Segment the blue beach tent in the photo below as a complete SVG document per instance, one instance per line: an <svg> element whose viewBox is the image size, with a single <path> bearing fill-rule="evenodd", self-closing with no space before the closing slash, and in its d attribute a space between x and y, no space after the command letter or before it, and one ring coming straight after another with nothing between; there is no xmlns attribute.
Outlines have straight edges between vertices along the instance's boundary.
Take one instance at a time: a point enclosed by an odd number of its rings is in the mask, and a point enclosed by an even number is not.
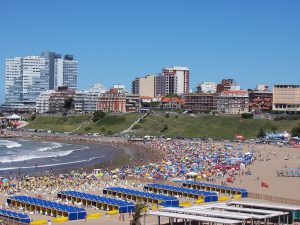
<svg viewBox="0 0 300 225"><path fill-rule="evenodd" d="M16 205L23 205L32 211L38 210L41 211L45 214L52 214L56 215L67 216L69 220L76 220L83 219L85 218L87 214L85 210L85 209L73 206L66 205L59 203L49 201L31 197L25 196L12 196L7 199L7 203L9 204Z"/></svg>
<svg viewBox="0 0 300 225"><path fill-rule="evenodd" d="M133 212L135 209L135 204L131 202L107 197L94 195L86 193L74 191L62 191L57 194L58 198L68 198L72 199L75 198L83 203L84 201L87 206L89 201L91 205L97 206L100 208L104 206L107 208L111 207L111 209L115 209L119 210L120 213L126 213Z"/></svg>
<svg viewBox="0 0 300 225"><path fill-rule="evenodd" d="M211 192L194 189L191 189L183 187L179 187L175 186L161 184L155 183L153 184L148 184L144 186L145 191L146 190L162 193L160 192L167 193L173 195L179 195L187 197L191 197L199 199L201 198L205 201L203 202L209 202L218 201L218 196L216 192Z"/></svg>
<svg viewBox="0 0 300 225"><path fill-rule="evenodd" d="M30 219L28 215L27 214L23 214L10 211L6 210L0 210L0 218L3 217L1 218L6 218L11 220L16 221L23 223L30 224Z"/></svg>
<svg viewBox="0 0 300 225"><path fill-rule="evenodd" d="M248 191L245 189L232 187L220 185L213 184L200 182L196 181L184 181L183 183L183 187L187 187L197 189L212 191L215 191L222 194L240 194L242 198L244 198L248 197Z"/></svg>
<svg viewBox="0 0 300 225"><path fill-rule="evenodd" d="M163 204L165 205L163 206L169 206L178 207L179 205L179 200L175 197L162 195L160 194L149 193L141 191L130 189L118 187L111 187L103 189L103 194L107 194L121 197L122 198L126 198L134 200L132 201L142 200L146 202L153 202L157 201L158 205Z"/></svg>

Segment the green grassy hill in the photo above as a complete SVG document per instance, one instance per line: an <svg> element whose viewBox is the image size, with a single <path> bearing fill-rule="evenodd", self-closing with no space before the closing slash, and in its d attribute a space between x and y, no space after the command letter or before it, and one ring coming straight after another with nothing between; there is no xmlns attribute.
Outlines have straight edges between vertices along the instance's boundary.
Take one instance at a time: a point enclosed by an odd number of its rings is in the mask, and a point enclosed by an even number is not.
<svg viewBox="0 0 300 225"><path fill-rule="evenodd" d="M166 116L151 114L143 121L136 126L134 132L135 136L141 136L148 135L159 136L163 135L169 137L185 137L192 138L196 137L207 138L209 137L214 138L232 139L235 134L241 134L248 138L255 138L260 128L262 128L266 131L272 131L272 127L280 131L290 130L300 122L299 120L283 120L277 121L261 119L244 119L235 117L215 116L205 115L207 116L194 117L184 114ZM125 114L121 115L107 115L102 119L96 122L92 122L92 115L78 115L65 117L59 116L38 116L34 121L30 122L28 128L49 130L56 131L70 132L76 130L75 133L90 133L111 134L118 133L126 129L138 118L142 116L142 114Z"/></svg>
<svg viewBox="0 0 300 225"><path fill-rule="evenodd" d="M75 130L76 133L100 133L111 134L120 132L127 128L136 120L142 115L140 114L125 114L123 115L107 115L102 119L96 122L92 122L92 115L78 115L63 117L65 116L47 116L41 115L36 117L36 119L29 124L28 128L35 129L40 129L51 130L57 132L71 132Z"/></svg>
<svg viewBox="0 0 300 225"><path fill-rule="evenodd" d="M241 134L248 138L255 138L260 128L263 128L267 131L271 131L274 126L279 131L291 130L297 123L297 121L287 120L276 121L261 119L244 119L235 117L215 116L210 116L192 117L188 115L181 115L183 114L175 116L171 114L167 119L167 117L151 115L146 118L143 122L138 125L138 131L140 135L151 135L158 136L162 135L170 137L187 137L191 138L198 137L207 138L209 137L214 138L233 139L235 134ZM164 127L168 127L164 131Z"/></svg>
<svg viewBox="0 0 300 225"><path fill-rule="evenodd" d="M49 116L39 115L41 116L37 116L35 120L30 122L29 123L28 128L35 129L42 129L55 131L66 132L70 132L83 125L89 123L91 116L86 115L66 116L68 117L55 115L56 116Z"/></svg>

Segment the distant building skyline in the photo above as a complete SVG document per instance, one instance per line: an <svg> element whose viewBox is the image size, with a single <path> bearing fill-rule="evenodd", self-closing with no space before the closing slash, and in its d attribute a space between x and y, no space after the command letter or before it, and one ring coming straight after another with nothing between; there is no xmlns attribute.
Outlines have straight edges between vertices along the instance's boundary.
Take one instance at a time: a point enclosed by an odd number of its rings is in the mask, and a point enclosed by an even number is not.
<svg viewBox="0 0 300 225"><path fill-rule="evenodd" d="M300 84L300 69L299 65L300 51L299 41L300 37L300 1L259 0L247 1L222 1L217 4L213 1L134 1L77 1L72 4L66 1L53 0L45 2L19 1L0 1L0 24L2 28L0 47L0 103L4 101L5 65L5 59L11 56L33 55L49 49L55 52L74 54L80 63L79 68L78 89L87 89L91 84L100 82L109 87L116 82L125 84L129 91L132 80L136 75L153 74L162 68L174 65L185 65L189 67L191 73L190 86L192 90L202 81L218 82L225 77L230 77L236 80L243 90L249 88L254 89L257 83L268 84L271 88L274 84L293 83ZM50 15L56 15L51 17L45 17L45 8ZM20 26L20 21L24 21L26 17L26 26Z"/></svg>
<svg viewBox="0 0 300 225"><path fill-rule="evenodd" d="M37 98L42 92L50 90L57 90L59 86L64 86L75 91L77 89L78 61L74 60L73 55L65 55L62 60L61 55L54 52L47 52L42 53L41 55L37 55L19 56L6 59L5 72L5 103L2 108L6 111L12 111L16 110L23 111L31 111L35 106Z"/></svg>

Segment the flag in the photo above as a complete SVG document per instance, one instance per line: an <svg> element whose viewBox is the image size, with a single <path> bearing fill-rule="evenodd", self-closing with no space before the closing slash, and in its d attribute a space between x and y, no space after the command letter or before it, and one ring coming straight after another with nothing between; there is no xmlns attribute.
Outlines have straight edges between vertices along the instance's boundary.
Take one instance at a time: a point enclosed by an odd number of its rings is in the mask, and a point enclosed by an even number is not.
<svg viewBox="0 0 300 225"><path fill-rule="evenodd" d="M265 182L261 182L261 187L264 188L269 188L268 184Z"/></svg>

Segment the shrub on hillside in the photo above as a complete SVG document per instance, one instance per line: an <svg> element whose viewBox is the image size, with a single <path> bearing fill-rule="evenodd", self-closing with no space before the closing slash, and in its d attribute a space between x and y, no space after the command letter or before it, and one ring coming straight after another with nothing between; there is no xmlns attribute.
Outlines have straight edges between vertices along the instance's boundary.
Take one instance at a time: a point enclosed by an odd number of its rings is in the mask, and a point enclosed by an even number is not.
<svg viewBox="0 0 300 225"><path fill-rule="evenodd" d="M161 133L166 131L168 128L169 127L165 124L161 130Z"/></svg>
<svg viewBox="0 0 300 225"><path fill-rule="evenodd" d="M253 119L253 114L251 113L242 113L242 118L245 119Z"/></svg>
<svg viewBox="0 0 300 225"><path fill-rule="evenodd" d="M95 122L105 117L105 112L101 111L95 111L93 114L93 122Z"/></svg>
<svg viewBox="0 0 300 225"><path fill-rule="evenodd" d="M263 128L260 128L260 129L257 135L257 138L263 138L267 135L266 134Z"/></svg>
<svg viewBox="0 0 300 225"><path fill-rule="evenodd" d="M84 130L87 131L91 130L92 129L89 125L88 127L85 127Z"/></svg>
<svg viewBox="0 0 300 225"><path fill-rule="evenodd" d="M291 131L291 135L294 137L300 137L300 124L298 124L298 126L293 128Z"/></svg>

